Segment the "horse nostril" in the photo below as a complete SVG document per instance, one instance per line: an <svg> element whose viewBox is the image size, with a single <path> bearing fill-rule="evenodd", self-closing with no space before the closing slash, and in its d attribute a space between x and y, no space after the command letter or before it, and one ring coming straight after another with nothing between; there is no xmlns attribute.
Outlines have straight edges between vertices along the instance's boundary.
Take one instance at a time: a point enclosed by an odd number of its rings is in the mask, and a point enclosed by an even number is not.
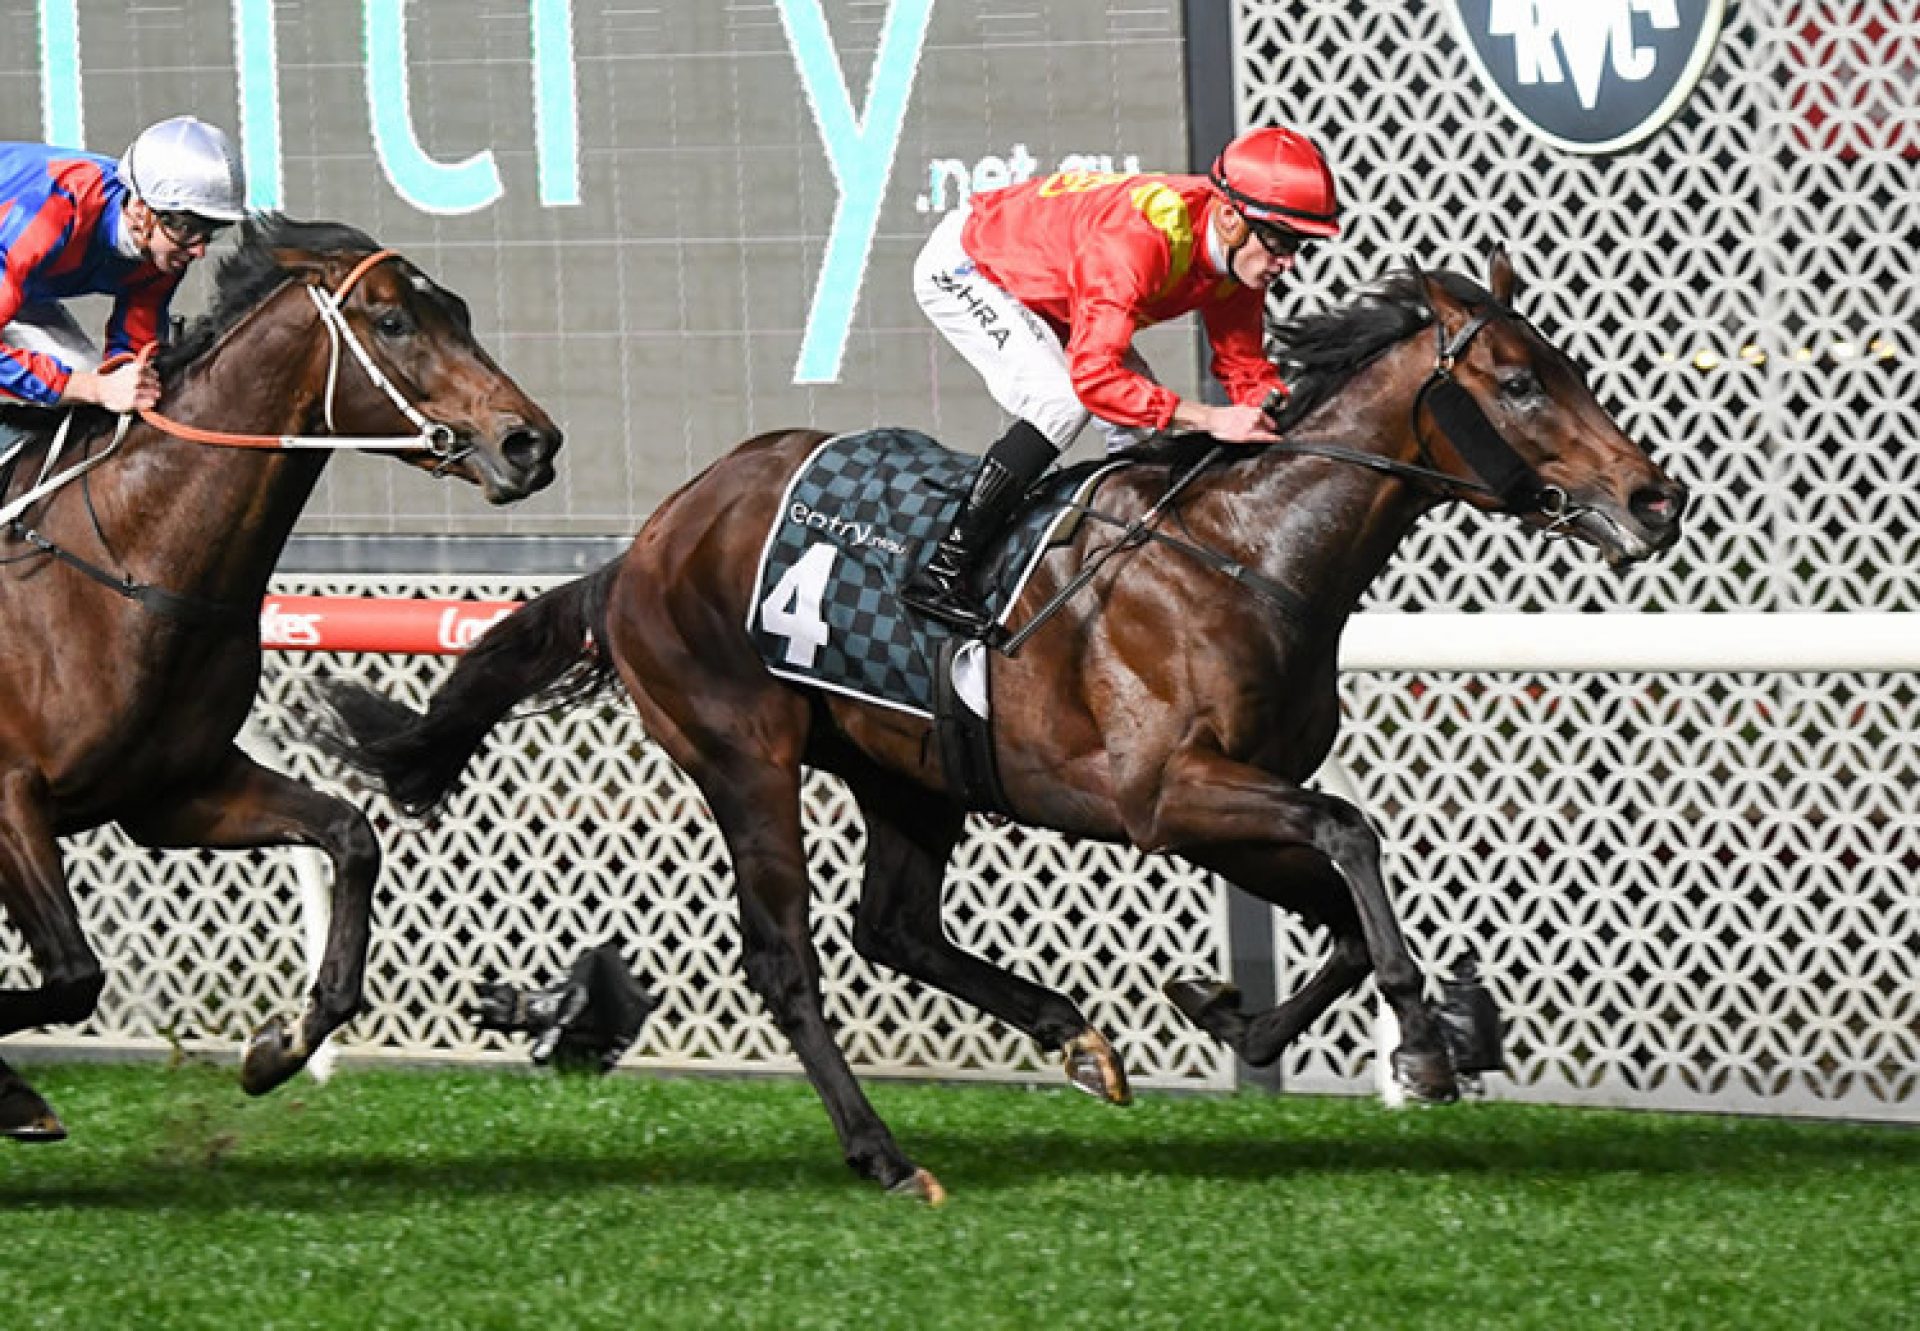
<svg viewBox="0 0 1920 1331"><path fill-rule="evenodd" d="M508 432L500 446L501 456L518 470L529 471L546 464L558 449L560 442L557 431L543 430L527 425L522 425Z"/></svg>
<svg viewBox="0 0 1920 1331"><path fill-rule="evenodd" d="M1678 523L1687 505L1688 495L1684 486L1670 485L1644 487L1634 492L1629 501L1629 511L1650 530L1664 530Z"/></svg>

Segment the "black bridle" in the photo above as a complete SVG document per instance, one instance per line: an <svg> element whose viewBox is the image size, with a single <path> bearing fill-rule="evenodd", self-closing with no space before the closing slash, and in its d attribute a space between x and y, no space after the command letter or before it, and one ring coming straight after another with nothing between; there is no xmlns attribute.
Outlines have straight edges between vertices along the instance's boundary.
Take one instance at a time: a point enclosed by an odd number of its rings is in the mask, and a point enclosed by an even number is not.
<svg viewBox="0 0 1920 1331"><path fill-rule="evenodd" d="M1480 496L1495 499L1501 509L1518 516L1538 512L1559 520L1567 510L1567 496L1562 489L1544 483L1535 469L1505 440L1470 393L1455 378L1454 371L1478 335L1497 317L1520 318L1510 310L1491 303L1472 315L1449 337L1437 311L1431 315L1435 336L1435 365L1416 393L1411 408L1411 427L1421 461L1417 465L1314 439L1285 439L1267 446L1268 451L1323 457L1392 475L1451 497ZM1431 413L1434 424L1472 474L1464 477L1439 466L1421 419L1423 406ZM1268 399L1270 418L1284 401L1277 392Z"/></svg>
<svg viewBox="0 0 1920 1331"><path fill-rule="evenodd" d="M1455 378L1453 371L1476 337L1496 316L1519 317L1496 305L1490 305L1471 315L1449 339L1436 311L1434 318L1437 362L1413 400L1411 425L1423 463L1438 471L1421 422L1421 406L1427 406L1440 432L1478 480L1471 489L1494 496L1504 510L1517 514L1540 512L1557 515L1566 508L1566 493L1543 482L1536 470L1509 445L1476 401Z"/></svg>

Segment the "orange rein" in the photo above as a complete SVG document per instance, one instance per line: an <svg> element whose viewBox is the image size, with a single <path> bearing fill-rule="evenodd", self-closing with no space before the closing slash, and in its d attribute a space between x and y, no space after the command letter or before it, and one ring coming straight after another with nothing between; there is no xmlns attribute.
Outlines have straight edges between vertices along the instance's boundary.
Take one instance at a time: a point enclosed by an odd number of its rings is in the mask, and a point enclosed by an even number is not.
<svg viewBox="0 0 1920 1331"><path fill-rule="evenodd" d="M202 428L173 420L152 409L141 409L137 412L144 422L163 433L191 442L226 447L279 450L289 436L235 433ZM388 258L396 257L396 252L384 249L368 254L346 275L336 292L329 295L337 307L368 270ZM105 363L102 368L111 368L131 358L123 354Z"/></svg>

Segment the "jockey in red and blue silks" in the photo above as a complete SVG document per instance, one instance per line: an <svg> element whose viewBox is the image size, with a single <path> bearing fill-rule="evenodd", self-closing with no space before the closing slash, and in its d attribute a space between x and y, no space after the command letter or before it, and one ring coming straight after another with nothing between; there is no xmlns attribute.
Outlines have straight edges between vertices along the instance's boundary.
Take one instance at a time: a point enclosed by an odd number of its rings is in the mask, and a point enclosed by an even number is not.
<svg viewBox="0 0 1920 1331"><path fill-rule="evenodd" d="M902 586L902 601L923 615L977 635L991 627L967 578L1023 495L1093 416L1107 423L1111 445L1171 427L1206 431L1224 442L1258 443L1276 440L1263 408L1270 394L1285 387L1264 353L1264 304L1267 291L1309 243L1339 234L1334 177L1314 144L1295 131L1271 126L1243 134L1226 147L1207 176L1062 173L976 196L934 230L915 265L915 296L932 323L983 377L994 399L1016 420L987 452L968 494L928 563ZM1155 381L1131 344L1140 328L1191 312L1200 315L1212 352L1212 367L1231 400L1224 407L1186 400Z"/></svg>
<svg viewBox="0 0 1920 1331"><path fill-rule="evenodd" d="M118 162L106 157L36 144L0 144L0 399L46 406L80 402L122 412L152 407L159 399L159 381L148 360L166 335L171 294L220 229L244 215L244 172L229 140L219 129L183 115L145 130ZM88 293L115 297L107 325L106 354L132 353L136 359L100 374L100 353L59 301Z"/></svg>

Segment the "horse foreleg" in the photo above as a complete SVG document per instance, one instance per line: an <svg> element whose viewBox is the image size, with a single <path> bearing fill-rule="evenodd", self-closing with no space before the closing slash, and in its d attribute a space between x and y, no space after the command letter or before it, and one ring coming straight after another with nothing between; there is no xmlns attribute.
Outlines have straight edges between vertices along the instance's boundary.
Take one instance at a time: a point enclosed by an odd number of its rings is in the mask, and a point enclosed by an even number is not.
<svg viewBox="0 0 1920 1331"><path fill-rule="evenodd" d="M1336 1002L1355 989L1371 969L1364 936L1344 882L1321 865L1299 866L1299 853L1280 855L1229 851L1191 854L1188 858L1198 866L1221 875L1241 890L1327 927L1333 938L1329 957L1296 993L1269 1009L1251 1015L1242 1011L1240 992L1232 984L1190 979L1169 980L1163 990L1184 1016L1231 1047L1250 1065L1265 1066L1277 1059L1292 1042Z"/></svg>
<svg viewBox="0 0 1920 1331"><path fill-rule="evenodd" d="M957 806L941 797L903 786L895 776L852 781L866 824L868 840L864 879L854 923L853 942L862 956L940 989L1033 1037L1048 1052L1062 1051L1066 1076L1075 1087L1116 1104L1129 1104L1131 1096L1123 1064L1111 1045L1064 995L1017 976L952 943L941 924L943 875L965 817Z"/></svg>
<svg viewBox="0 0 1920 1331"><path fill-rule="evenodd" d="M43 982L35 989L0 989L0 1036L36 1026L82 1022L94 1012L104 985L104 970L85 938L47 818L44 785L37 773L16 770L0 775L0 910L19 930ZM50 1106L17 1074L0 1062L0 1135L27 1141L60 1141L67 1133Z"/></svg>
<svg viewBox="0 0 1920 1331"><path fill-rule="evenodd" d="M242 1063L242 1086L251 1095L265 1094L297 1073L330 1034L362 1008L372 898L380 861L380 847L368 821L355 806L259 765L235 747L215 781L123 824L132 837L148 846L241 849L291 845L317 848L329 856L333 877L332 907L322 961L300 1020L291 1027L280 1017L270 1018L250 1038Z"/></svg>
<svg viewBox="0 0 1920 1331"><path fill-rule="evenodd" d="M766 767L744 775L745 779L701 783L729 845L737 881L745 972L749 985L762 1000L801 1061L832 1122L849 1166L891 1190L917 1195L937 1205L946 1195L936 1180L906 1156L857 1083L825 1015L820 985L820 967L810 934L809 885L801 836L797 766L788 780L772 780Z"/></svg>
<svg viewBox="0 0 1920 1331"><path fill-rule="evenodd" d="M1381 871L1379 837L1360 810L1342 800L1285 783L1262 771L1209 751L1189 750L1174 756L1150 795L1128 820L1129 832L1143 848L1176 849L1195 857L1232 847L1268 847L1277 852L1307 849L1318 853L1346 885L1379 989L1399 1020L1403 1040L1393 1059L1395 1072L1412 1095L1432 1101L1454 1100L1459 1093L1435 1014L1424 996L1424 979L1405 942ZM1335 958L1303 995L1297 1012L1274 1020L1273 1032L1279 1034L1294 1017L1316 1016L1339 995L1334 986L1349 966L1337 941Z"/></svg>

